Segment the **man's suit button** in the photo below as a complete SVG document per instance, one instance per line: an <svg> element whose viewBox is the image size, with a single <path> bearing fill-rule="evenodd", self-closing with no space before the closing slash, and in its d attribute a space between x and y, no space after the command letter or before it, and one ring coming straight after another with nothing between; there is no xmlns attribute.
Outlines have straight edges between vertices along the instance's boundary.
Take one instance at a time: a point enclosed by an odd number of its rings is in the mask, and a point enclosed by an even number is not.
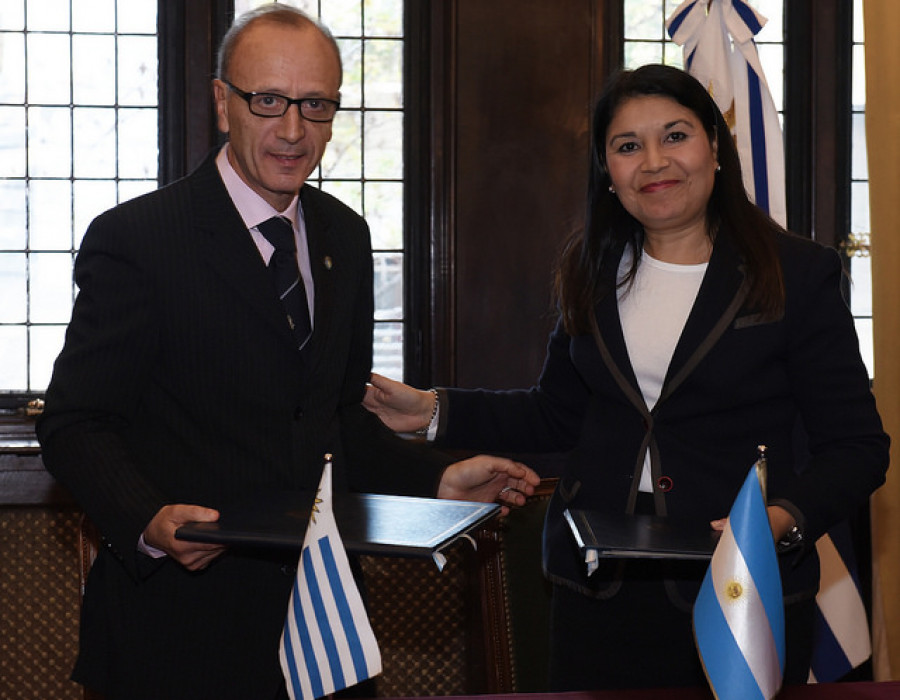
<svg viewBox="0 0 900 700"><path fill-rule="evenodd" d="M296 407L294 411L294 420L299 420L303 417L304 413L303 408L301 407Z"/></svg>

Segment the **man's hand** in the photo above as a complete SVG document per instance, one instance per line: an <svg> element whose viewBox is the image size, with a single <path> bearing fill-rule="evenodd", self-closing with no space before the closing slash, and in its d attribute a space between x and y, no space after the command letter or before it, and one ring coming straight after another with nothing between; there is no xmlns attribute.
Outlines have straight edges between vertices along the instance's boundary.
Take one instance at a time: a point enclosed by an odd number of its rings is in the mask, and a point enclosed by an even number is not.
<svg viewBox="0 0 900 700"><path fill-rule="evenodd" d="M363 402L364 407L374 413L393 431L403 433L411 433L427 426L431 418L435 399L434 395L429 391L420 390L372 372Z"/></svg>
<svg viewBox="0 0 900 700"><path fill-rule="evenodd" d="M150 546L163 551L190 571L199 571L204 569L225 550L225 545L199 543L175 539L175 531L181 526L189 522L216 522L219 517L218 511L200 506L183 504L175 504L162 507L143 531L144 542Z"/></svg>
<svg viewBox="0 0 900 700"><path fill-rule="evenodd" d="M441 498L487 502L497 501L502 505L501 513L506 515L511 505L517 506L524 505L527 496L532 495L536 486L540 483L540 477L531 469L523 464L508 459L485 455L480 455L469 459L452 464L445 470L440 482L437 495Z"/></svg>

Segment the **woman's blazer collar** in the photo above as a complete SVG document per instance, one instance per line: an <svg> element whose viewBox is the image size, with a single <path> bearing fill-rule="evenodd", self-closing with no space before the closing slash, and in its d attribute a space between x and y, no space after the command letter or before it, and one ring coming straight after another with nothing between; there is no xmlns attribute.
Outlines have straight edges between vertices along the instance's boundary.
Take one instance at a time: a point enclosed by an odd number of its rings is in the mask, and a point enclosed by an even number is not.
<svg viewBox="0 0 900 700"><path fill-rule="evenodd" d="M730 237L720 231L714 243L711 258L693 306L673 354L664 384L660 402L675 390L714 346L721 336L732 324L743 306L749 291L749 282L741 256Z"/></svg>
<svg viewBox="0 0 900 700"><path fill-rule="evenodd" d="M710 261L696 299L673 354L658 405L678 387L715 344L740 311L748 291L744 267L739 253L729 237L720 232L715 241ZM627 352L615 295L610 294L598 304L596 314L602 340L607 350L602 353L609 370L616 376L628 382L639 396L640 390Z"/></svg>

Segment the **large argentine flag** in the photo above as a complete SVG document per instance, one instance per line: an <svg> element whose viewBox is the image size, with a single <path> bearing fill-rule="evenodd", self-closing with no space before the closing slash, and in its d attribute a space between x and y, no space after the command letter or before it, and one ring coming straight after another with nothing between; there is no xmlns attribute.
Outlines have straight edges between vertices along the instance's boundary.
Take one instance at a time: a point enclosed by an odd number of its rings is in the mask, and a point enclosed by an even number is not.
<svg viewBox="0 0 900 700"><path fill-rule="evenodd" d="M786 209L784 179L784 146L778 115L759 58L754 37L768 21L742 0L685 0L667 20L667 29L674 42L683 47L684 68L707 88L725 117L736 141L747 191L756 204L782 225L786 226Z"/></svg>
<svg viewBox="0 0 900 700"><path fill-rule="evenodd" d="M281 642L280 661L291 700L312 700L356 684L381 672L381 658L377 643L353 577L332 510L331 464L330 459L326 463L305 537Z"/></svg>
<svg viewBox="0 0 900 700"><path fill-rule="evenodd" d="M781 688L785 658L784 619L782 592L775 546L766 511L758 469L753 466L731 509L725 529L717 546L694 606L693 615L695 641L711 688L717 698L732 700L771 700Z"/></svg>

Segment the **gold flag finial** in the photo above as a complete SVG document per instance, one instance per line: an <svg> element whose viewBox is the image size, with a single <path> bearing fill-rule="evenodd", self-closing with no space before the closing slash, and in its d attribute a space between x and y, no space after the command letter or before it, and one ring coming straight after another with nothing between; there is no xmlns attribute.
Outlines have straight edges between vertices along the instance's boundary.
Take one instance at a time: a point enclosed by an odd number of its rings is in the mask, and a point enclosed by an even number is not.
<svg viewBox="0 0 900 700"><path fill-rule="evenodd" d="M760 484L764 503L767 503L767 449L765 445L759 445L757 448L758 455L756 463L757 474Z"/></svg>

